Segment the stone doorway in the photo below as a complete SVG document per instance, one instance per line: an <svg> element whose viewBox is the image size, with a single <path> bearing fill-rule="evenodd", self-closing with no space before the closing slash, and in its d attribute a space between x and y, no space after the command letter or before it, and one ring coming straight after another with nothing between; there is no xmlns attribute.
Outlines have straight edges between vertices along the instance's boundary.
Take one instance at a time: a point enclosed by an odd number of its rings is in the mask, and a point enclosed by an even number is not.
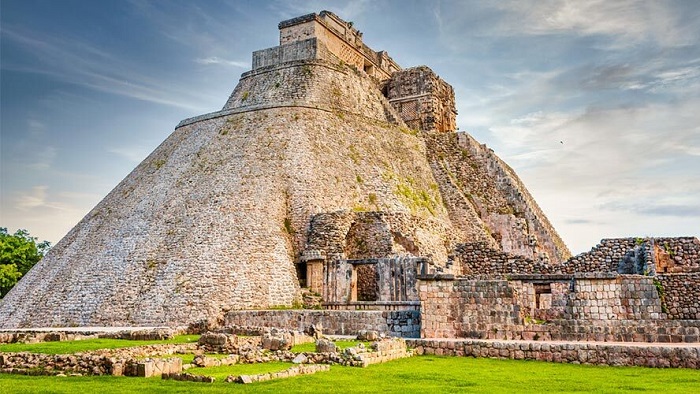
<svg viewBox="0 0 700 394"><path fill-rule="evenodd" d="M357 297L356 301L376 301L380 298L378 297L379 289L379 279L375 264L364 264L355 266L357 278Z"/></svg>

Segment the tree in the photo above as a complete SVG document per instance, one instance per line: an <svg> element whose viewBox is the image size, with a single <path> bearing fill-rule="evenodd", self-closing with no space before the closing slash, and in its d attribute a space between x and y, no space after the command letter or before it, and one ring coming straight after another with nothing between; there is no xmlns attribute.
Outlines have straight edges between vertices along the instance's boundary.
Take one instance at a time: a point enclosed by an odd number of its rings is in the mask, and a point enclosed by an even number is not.
<svg viewBox="0 0 700 394"><path fill-rule="evenodd" d="M0 228L0 298L5 296L14 285L18 282L20 278L30 270L34 265L40 261L50 248L50 243L47 241L37 243L37 238L31 236L26 230L19 229L12 235L8 233L7 228Z"/></svg>

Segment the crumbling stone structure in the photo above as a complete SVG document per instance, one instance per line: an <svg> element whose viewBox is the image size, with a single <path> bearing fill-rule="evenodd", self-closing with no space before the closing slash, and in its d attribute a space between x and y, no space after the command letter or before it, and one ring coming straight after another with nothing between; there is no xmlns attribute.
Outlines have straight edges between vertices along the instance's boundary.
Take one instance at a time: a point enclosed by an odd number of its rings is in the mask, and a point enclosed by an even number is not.
<svg viewBox="0 0 700 394"><path fill-rule="evenodd" d="M688 237L673 238L645 238L605 239L590 251L555 265L489 249L485 244L471 244L463 246L459 257L463 272L459 277L434 275L419 277L422 320L422 337L441 337L618 341L663 342L698 342L700 338L700 305L698 275L700 267L700 239Z"/></svg>
<svg viewBox="0 0 700 394"><path fill-rule="evenodd" d="M454 89L427 67L422 66L399 71L393 74L386 85L386 95L389 101L399 114L408 127L412 129L433 132L452 132L456 130L456 110Z"/></svg>
<svg viewBox="0 0 700 394"><path fill-rule="evenodd" d="M385 51L375 52L362 42L362 33L355 29L351 22L346 22L330 11L323 11L319 14L312 13L285 21L279 23L280 37L280 46L260 51L253 52L253 69L273 64L278 64L294 60L307 60L311 58L327 60L334 63L341 62L352 66L379 80L385 80L391 77L400 68ZM310 57L308 53L301 53L299 47L305 47L313 53Z"/></svg>

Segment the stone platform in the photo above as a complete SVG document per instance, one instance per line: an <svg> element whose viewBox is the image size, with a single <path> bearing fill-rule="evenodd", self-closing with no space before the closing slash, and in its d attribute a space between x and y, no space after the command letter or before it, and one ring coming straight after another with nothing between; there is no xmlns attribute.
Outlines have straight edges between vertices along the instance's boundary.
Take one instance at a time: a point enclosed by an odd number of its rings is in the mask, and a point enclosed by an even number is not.
<svg viewBox="0 0 700 394"><path fill-rule="evenodd" d="M585 364L619 366L637 366L661 368L685 368L700 369L700 345L696 343L641 343L619 342L581 342L502 340L425 338L423 339L406 339L407 346L415 348L416 355L429 354L451 356L484 357L500 359L533 360L578 364Z"/></svg>

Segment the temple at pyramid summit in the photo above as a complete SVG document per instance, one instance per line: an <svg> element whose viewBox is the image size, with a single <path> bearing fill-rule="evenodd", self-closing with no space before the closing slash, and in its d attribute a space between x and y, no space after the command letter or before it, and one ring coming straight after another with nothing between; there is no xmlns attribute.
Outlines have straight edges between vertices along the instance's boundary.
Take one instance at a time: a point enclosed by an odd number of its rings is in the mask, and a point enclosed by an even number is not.
<svg viewBox="0 0 700 394"><path fill-rule="evenodd" d="M303 329L316 323L329 333L352 334L360 330L375 330L402 337L593 340L652 342L697 342L700 334L700 242L696 237L604 239L589 252L574 257L514 171L490 149L456 127L455 90L427 66L403 68L386 52L369 48L354 25L325 10L279 23L280 45L252 53L252 69L244 73L221 110L180 121L173 133L104 198L0 302L0 328L116 326L187 326L204 322L210 326L275 326Z"/></svg>

